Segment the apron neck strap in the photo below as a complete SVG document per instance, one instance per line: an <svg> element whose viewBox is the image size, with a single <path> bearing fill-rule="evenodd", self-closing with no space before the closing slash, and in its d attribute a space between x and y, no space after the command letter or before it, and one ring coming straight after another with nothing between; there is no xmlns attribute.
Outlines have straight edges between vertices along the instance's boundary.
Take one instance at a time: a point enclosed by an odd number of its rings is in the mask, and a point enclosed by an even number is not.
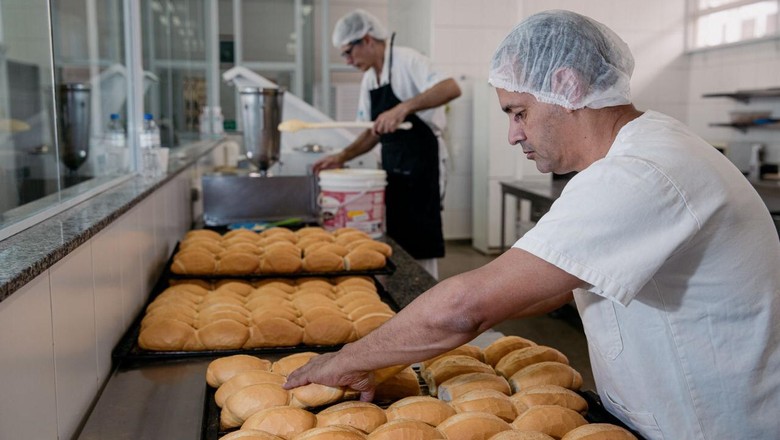
<svg viewBox="0 0 780 440"><path fill-rule="evenodd" d="M389 49L389 59L387 68L388 70L388 84L391 83L392 77L392 72L393 52L393 48L395 35L395 31L391 35Z"/></svg>

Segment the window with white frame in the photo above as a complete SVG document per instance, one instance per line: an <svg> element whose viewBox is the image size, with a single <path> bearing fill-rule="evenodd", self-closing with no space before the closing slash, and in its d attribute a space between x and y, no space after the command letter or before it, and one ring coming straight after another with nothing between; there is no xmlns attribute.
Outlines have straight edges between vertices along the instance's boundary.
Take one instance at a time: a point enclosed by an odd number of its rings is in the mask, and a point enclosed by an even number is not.
<svg viewBox="0 0 780 440"><path fill-rule="evenodd" d="M687 45L689 50L694 50L774 37L780 37L779 15L780 7L780 0L688 0L688 40Z"/></svg>

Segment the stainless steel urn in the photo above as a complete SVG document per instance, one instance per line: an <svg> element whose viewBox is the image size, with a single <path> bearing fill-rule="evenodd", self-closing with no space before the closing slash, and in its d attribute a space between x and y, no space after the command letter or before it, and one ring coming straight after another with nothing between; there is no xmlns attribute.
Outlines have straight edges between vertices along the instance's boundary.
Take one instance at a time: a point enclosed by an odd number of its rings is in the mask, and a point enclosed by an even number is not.
<svg viewBox="0 0 780 440"><path fill-rule="evenodd" d="M240 90L240 98L242 109L244 145L246 152L247 159L256 166L263 173L279 160L280 150L280 134L278 126L282 118L284 90L276 89L252 87L245 87Z"/></svg>
<svg viewBox="0 0 780 440"><path fill-rule="evenodd" d="M58 146L60 159L67 168L74 172L87 160L89 152L90 130L90 86L82 83L66 83L59 86L59 123L60 141Z"/></svg>

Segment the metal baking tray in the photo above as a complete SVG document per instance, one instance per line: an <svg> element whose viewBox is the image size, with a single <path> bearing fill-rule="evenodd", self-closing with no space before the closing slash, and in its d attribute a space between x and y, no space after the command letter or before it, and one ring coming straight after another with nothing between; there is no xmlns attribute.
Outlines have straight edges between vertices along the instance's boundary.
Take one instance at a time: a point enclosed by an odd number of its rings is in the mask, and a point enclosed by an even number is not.
<svg viewBox="0 0 780 440"><path fill-rule="evenodd" d="M390 257L386 258L386 265L381 268L366 270L342 271L320 272L308 272L302 271L291 273L264 273L241 275L219 274L191 275L174 273L170 270L174 258L179 250L179 242L175 248L165 267L165 276L174 279L196 279L219 280L225 279L246 280L255 280L269 278L290 278L313 277L327 277L352 276L367 275L365 276L388 275L392 275L396 270L396 266Z"/></svg>
<svg viewBox="0 0 780 440"><path fill-rule="evenodd" d="M265 347L250 349L237 349L186 351L154 351L142 349L138 345L138 336L140 332L140 325L149 304L170 285L171 279L163 275L158 281L147 302L126 332L112 351L112 358L115 363L125 365L137 363L197 358L213 358L239 354L247 354L261 356L274 355L283 356L289 354L306 351L312 351L317 353L336 351L341 348L344 344L332 345L301 345L282 347ZM381 300L387 304L395 313L401 309L376 278L371 276Z"/></svg>
<svg viewBox="0 0 780 440"><path fill-rule="evenodd" d="M238 429L220 430L220 413L221 409L216 405L215 398L216 389L206 384L206 389L204 407L204 411L202 421L202 440L217 440L223 436ZM638 440L645 440L642 436L632 430L608 411L603 405L597 393L591 390L586 390L576 392L585 399L588 405L588 410L584 417L589 423L608 423L619 426L629 431L636 436ZM421 388L421 395L428 395L428 388L426 383L422 379L419 373L419 365L414 365L413 367L417 375ZM379 406L386 409L392 402L375 402ZM326 407L309 409L310 412L316 413Z"/></svg>

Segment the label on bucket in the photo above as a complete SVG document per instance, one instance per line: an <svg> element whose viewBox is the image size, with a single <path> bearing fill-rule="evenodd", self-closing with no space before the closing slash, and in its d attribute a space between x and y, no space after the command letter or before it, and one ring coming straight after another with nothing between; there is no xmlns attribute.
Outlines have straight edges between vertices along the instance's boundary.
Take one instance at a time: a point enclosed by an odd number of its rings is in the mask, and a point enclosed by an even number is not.
<svg viewBox="0 0 780 440"><path fill-rule="evenodd" d="M343 227L352 227L364 231L374 238L378 238L383 235L384 211L384 189L373 188L365 191L333 191L322 189L320 197L320 203L323 227L329 230L333 230Z"/></svg>

